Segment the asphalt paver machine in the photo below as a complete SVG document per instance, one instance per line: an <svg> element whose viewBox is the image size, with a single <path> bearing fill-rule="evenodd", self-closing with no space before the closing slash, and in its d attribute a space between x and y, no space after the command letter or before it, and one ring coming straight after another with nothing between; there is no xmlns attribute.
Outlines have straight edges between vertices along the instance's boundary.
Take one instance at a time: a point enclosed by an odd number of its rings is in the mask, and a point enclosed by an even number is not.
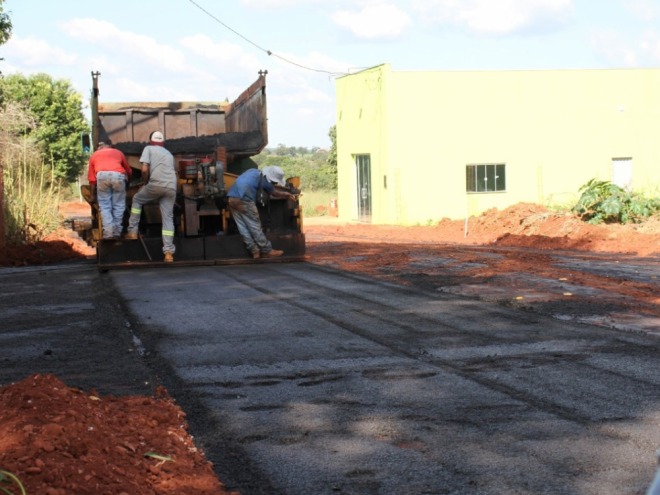
<svg viewBox="0 0 660 495"><path fill-rule="evenodd" d="M139 158L153 130L160 130L166 136L165 147L174 155L179 177L176 203L174 208L176 261L167 265L223 264L303 260L305 255L305 242L299 198L301 184L297 177L287 178L285 189L294 195L293 199L271 199L258 207L264 231L275 249L284 251L283 257L253 260L246 248L227 207L226 192L243 171L257 166L252 158L263 150L268 142L266 103L266 73L260 72L257 80L238 96L234 102L143 102L99 103L99 72L92 72L93 86L91 97L92 128L91 145L95 150L100 141L109 142L125 154L133 171L133 176L128 186L124 230L127 226L132 198L142 185ZM138 241L121 238L107 240L102 238L102 220L89 186L82 185L82 194L91 207L92 222L86 237L96 248L99 269L163 265L160 210L158 204L148 204L143 207Z"/></svg>

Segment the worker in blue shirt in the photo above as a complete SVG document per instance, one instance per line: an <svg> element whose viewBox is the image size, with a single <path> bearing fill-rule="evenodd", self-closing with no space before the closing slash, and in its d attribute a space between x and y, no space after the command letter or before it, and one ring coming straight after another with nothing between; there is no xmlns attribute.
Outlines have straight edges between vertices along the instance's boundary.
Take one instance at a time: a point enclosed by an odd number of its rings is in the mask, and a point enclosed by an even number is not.
<svg viewBox="0 0 660 495"><path fill-rule="evenodd" d="M283 170L276 166L268 166L261 171L257 169L249 169L238 177L227 193L229 209L234 219L247 248L253 259L283 256L283 251L273 249L272 245L265 235L261 223L256 203L259 188L272 197L285 199L294 198L292 194L285 190L276 188L275 185L285 187L286 183Z"/></svg>

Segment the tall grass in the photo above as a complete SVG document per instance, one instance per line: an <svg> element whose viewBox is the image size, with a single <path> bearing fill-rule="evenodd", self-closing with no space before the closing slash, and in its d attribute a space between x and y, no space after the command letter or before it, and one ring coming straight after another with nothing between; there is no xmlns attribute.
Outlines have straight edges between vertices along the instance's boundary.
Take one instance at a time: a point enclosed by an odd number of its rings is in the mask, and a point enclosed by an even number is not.
<svg viewBox="0 0 660 495"><path fill-rule="evenodd" d="M300 204L302 208L304 217L314 217L327 215L331 200L337 197L337 190L312 190L308 191L303 188L302 194L300 197Z"/></svg>
<svg viewBox="0 0 660 495"><path fill-rule="evenodd" d="M40 240L58 227L59 223L58 209L61 187L55 175L55 168L43 162L39 147L30 137L29 131L34 130L34 124L26 112L16 107L9 106L0 111L0 158L2 166L4 193L4 210L5 238L6 242L15 244L30 243Z"/></svg>

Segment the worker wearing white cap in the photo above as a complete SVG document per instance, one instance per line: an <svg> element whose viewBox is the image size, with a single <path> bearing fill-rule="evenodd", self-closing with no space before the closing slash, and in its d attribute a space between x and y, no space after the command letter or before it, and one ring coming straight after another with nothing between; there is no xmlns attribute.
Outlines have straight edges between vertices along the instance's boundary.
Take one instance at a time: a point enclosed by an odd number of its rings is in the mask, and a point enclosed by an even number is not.
<svg viewBox="0 0 660 495"><path fill-rule="evenodd" d="M284 175L284 171L279 167L275 166L267 166L262 171L263 175L272 183L284 187L286 184Z"/></svg>
<svg viewBox="0 0 660 495"><path fill-rule="evenodd" d="M149 144L145 147L140 157L143 185L133 198L126 239L138 239L138 228L143 205L152 201L158 200L162 219L162 233L164 262L172 262L175 251L174 238L174 231L173 210L175 202L178 177L173 155L164 146L165 139L161 131L153 131L150 136Z"/></svg>
<svg viewBox="0 0 660 495"><path fill-rule="evenodd" d="M256 169L249 169L238 177L227 193L228 201L228 206L246 246L253 259L282 256L284 251L273 249L271 243L264 234L256 204L258 192L260 188L267 194L274 198L294 198L292 194L285 190L276 188L275 185L283 187L286 185L283 170L276 166L269 166L260 171Z"/></svg>

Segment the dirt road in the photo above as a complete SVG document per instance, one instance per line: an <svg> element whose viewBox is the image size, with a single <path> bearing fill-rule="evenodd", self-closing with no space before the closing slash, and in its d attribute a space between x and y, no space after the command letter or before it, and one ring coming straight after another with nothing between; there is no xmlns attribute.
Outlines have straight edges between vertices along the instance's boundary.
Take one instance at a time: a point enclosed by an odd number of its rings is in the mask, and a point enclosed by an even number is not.
<svg viewBox="0 0 660 495"><path fill-rule="evenodd" d="M615 253L599 253L499 246L392 244L386 246L365 242L352 242L349 237L336 244L329 244L325 241L316 242L311 235L309 249L312 262L374 277L391 282L438 293L451 293L522 310L546 314L561 320L569 320L634 331L660 332L660 256L641 257Z"/></svg>

